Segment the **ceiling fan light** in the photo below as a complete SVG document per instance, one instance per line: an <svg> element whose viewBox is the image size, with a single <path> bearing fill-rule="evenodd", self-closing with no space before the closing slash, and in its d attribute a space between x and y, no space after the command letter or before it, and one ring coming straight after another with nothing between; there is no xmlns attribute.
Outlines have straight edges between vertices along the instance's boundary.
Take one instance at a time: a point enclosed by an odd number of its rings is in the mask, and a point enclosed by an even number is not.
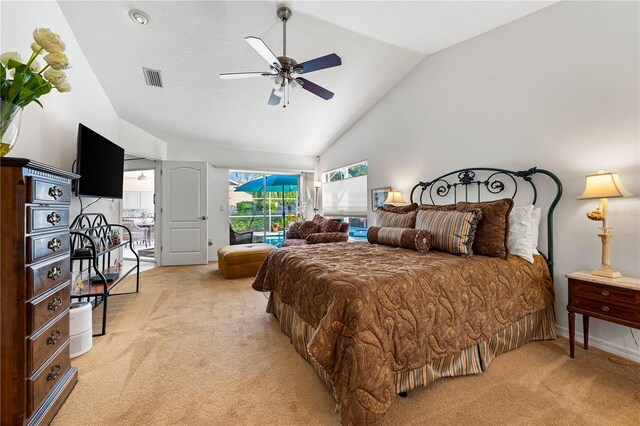
<svg viewBox="0 0 640 426"><path fill-rule="evenodd" d="M284 95L284 86L281 86L274 90L274 95L280 98L282 98Z"/></svg>
<svg viewBox="0 0 640 426"><path fill-rule="evenodd" d="M282 76L278 75L274 77L271 82L272 87L277 90L281 87L284 80Z"/></svg>
<svg viewBox="0 0 640 426"><path fill-rule="evenodd" d="M291 79L290 82L290 87L293 93L296 94L300 93L302 89L302 85L298 83L295 79Z"/></svg>

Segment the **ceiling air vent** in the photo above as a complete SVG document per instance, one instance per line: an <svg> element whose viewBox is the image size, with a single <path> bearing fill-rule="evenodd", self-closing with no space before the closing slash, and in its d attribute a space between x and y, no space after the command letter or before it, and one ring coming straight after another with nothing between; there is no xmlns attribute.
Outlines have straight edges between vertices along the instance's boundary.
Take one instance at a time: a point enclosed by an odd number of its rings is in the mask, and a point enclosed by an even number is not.
<svg viewBox="0 0 640 426"><path fill-rule="evenodd" d="M161 75L161 71L145 68L143 66L143 71L146 83L149 86L159 87L162 88L163 86Z"/></svg>

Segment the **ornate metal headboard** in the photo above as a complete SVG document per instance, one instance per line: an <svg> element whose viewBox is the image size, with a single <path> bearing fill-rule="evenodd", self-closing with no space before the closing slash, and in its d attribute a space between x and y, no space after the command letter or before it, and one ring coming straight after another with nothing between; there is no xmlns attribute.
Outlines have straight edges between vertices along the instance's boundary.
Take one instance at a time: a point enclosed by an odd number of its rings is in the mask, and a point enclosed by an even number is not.
<svg viewBox="0 0 640 426"><path fill-rule="evenodd" d="M437 205L436 200L441 201L449 200L455 203L459 201L482 201L482 194L499 196L505 195L499 198L511 198L515 200L518 190L518 184L528 184L530 198L525 203L537 204L538 198L538 188L534 180L534 175L545 175L551 179L555 185L556 192L549 205L546 216L547 240L547 248L546 259L553 278L553 216L555 208L559 202L563 192L562 183L556 175L546 170L534 167L523 171L514 171L496 168L467 168L453 171L430 181L420 182L412 188L410 200L419 204L430 204ZM415 197L419 189L419 197ZM425 195L429 198L424 199Z"/></svg>

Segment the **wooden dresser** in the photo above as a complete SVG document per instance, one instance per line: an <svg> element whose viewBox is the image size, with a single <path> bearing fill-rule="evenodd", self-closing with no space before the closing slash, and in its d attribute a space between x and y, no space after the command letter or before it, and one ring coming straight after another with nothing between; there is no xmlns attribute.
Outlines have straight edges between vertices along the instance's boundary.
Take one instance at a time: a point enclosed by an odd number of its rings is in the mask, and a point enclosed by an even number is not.
<svg viewBox="0 0 640 426"><path fill-rule="evenodd" d="M77 383L77 369L71 367L69 352L70 265L69 256L69 208L71 193L71 180L77 175L26 159L0 157L0 346L1 355L0 376L0 423L4 425L49 424Z"/></svg>
<svg viewBox="0 0 640 426"><path fill-rule="evenodd" d="M634 328L640 328L640 279L627 277L611 278L596 276L589 271L579 271L567 274L569 295L567 308L568 312L570 347L570 357L573 358L575 353L575 313L581 314L583 318L584 349L588 349L589 318L592 317Z"/></svg>

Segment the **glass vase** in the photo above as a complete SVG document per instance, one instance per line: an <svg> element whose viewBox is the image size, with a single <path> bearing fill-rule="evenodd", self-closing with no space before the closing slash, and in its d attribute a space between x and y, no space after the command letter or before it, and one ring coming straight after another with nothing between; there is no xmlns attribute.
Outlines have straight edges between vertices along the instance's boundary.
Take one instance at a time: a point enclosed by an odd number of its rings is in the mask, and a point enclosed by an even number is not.
<svg viewBox="0 0 640 426"><path fill-rule="evenodd" d="M14 104L1 100L0 101L0 157L6 156L11 150L14 147L19 135L22 112L22 108Z"/></svg>

